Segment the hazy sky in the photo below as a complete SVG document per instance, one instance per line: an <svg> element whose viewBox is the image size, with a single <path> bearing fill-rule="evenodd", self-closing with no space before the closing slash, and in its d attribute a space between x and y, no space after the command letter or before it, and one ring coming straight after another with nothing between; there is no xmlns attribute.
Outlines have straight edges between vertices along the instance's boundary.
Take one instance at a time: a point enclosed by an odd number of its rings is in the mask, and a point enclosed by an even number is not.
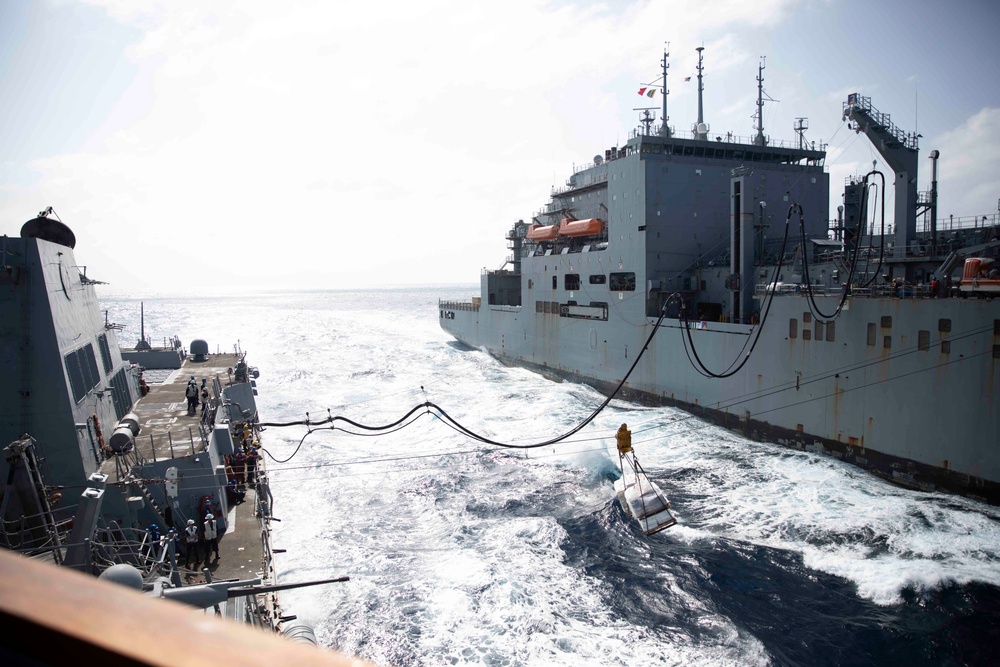
<svg viewBox="0 0 1000 667"><path fill-rule="evenodd" d="M222 290L237 286L325 288L407 283L476 282L482 268L499 268L508 254L503 236L514 220L530 218L577 166L625 141L638 123L638 107L661 103L637 95L638 86L656 80L663 48L670 41L670 123L681 133L696 120L695 46L705 45L705 115L713 135L752 136L757 64L766 55L765 90L776 102L765 105L765 131L774 140L792 140L795 117L808 117L808 140L830 142L831 208L837 207L845 177L868 171L877 154L866 139L847 129L840 115L848 92L860 92L904 130L922 133L919 189L930 188L930 149L939 149L940 216L995 214L1000 192L1000 7L994 0L923 1L689 0L670 1L342 2L135 2L131 0L51 1L1 0L0 16L0 232L16 237L22 223L50 204L78 236L77 257L93 277L127 291Z"/></svg>

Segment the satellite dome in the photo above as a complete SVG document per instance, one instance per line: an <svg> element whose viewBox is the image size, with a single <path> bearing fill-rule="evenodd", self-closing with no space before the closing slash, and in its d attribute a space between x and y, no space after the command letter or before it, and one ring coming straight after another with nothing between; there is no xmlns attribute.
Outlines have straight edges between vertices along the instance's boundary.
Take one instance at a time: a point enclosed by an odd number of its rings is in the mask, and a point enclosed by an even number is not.
<svg viewBox="0 0 1000 667"><path fill-rule="evenodd" d="M123 563L119 563L110 567L99 575L99 579L108 581L141 591L143 587L143 579L141 574L136 568L131 565Z"/></svg>
<svg viewBox="0 0 1000 667"><path fill-rule="evenodd" d="M209 348L207 342L200 339L196 339L191 342L190 349L191 354L194 355L194 361L205 361L209 352Z"/></svg>

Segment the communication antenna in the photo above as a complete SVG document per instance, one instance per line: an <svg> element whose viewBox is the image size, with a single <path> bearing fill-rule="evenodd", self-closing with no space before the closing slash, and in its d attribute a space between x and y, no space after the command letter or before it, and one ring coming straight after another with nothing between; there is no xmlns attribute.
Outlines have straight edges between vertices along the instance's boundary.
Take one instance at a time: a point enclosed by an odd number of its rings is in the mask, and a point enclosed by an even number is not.
<svg viewBox="0 0 1000 667"><path fill-rule="evenodd" d="M697 77L698 81L698 114L697 123L694 129L696 139L707 139L708 131L708 125L704 123L703 106L703 92L704 88L703 83L703 54L704 46L695 48L698 53Z"/></svg>
<svg viewBox="0 0 1000 667"><path fill-rule="evenodd" d="M808 119L804 117L800 117L795 119L794 130L799 137L799 149L806 149L806 143L804 137L804 132L808 127Z"/></svg>
<svg viewBox="0 0 1000 667"><path fill-rule="evenodd" d="M669 117L667 111L667 98L669 94L667 79L669 65L668 61L669 55L669 42L668 40L661 63L662 67L663 83L662 119L662 123L660 132L661 136L667 137L671 136L669 125Z"/></svg>

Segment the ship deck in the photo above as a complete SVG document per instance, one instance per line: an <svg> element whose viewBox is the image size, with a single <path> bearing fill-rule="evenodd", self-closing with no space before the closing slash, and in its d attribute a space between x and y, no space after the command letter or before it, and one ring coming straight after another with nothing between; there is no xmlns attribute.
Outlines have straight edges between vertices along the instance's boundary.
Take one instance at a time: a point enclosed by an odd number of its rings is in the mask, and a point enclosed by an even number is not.
<svg viewBox="0 0 1000 667"><path fill-rule="evenodd" d="M240 359L234 354L209 355L207 362L196 362L189 354L180 368L170 371L145 371L144 376L150 388L148 394L137 401L131 410L139 417L141 431L136 440L136 449L143 460L163 460L205 451L211 427L211 411L203 417L200 405L193 416L188 415L185 391L189 379L194 376L199 386L202 378L208 378L210 386L216 377L224 387L231 381L233 370ZM247 484L245 501L231 508L227 517L227 530L219 540L220 560L201 561L199 568L208 567L214 580L255 578L264 572L265 557L260 525L256 513L256 490ZM105 460L103 473L109 476L109 482L118 480L118 471L114 458ZM202 571L183 570L185 583L202 583L206 580ZM266 475L265 460L259 462L258 476ZM179 565L183 567L183 556L179 556Z"/></svg>
<svg viewBox="0 0 1000 667"><path fill-rule="evenodd" d="M143 373L150 387L149 393L136 402L132 410L139 418L142 433L136 438L136 447L142 459L162 459L196 453L204 450L211 425L199 407L193 416L188 416L185 390L189 379L194 376L200 385L202 377L211 380L217 377L223 386L229 383L233 369L240 359L234 354L209 355L207 362L195 362L189 354L181 367L171 372L157 385L150 370ZM114 475L114 470L103 470L104 474Z"/></svg>

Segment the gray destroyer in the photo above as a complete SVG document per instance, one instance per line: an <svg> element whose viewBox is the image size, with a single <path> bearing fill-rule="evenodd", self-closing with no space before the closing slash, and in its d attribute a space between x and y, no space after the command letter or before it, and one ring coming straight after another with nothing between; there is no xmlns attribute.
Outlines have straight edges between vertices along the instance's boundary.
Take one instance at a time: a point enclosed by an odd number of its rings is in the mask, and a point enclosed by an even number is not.
<svg viewBox="0 0 1000 667"><path fill-rule="evenodd" d="M256 405L258 371L249 365L243 350L210 353L206 341L192 341L190 355L175 337L162 347L151 346L144 333L133 350L118 347L118 327L101 314L95 288L99 283L74 260L75 234L48 210L24 224L19 237L0 237L0 353L5 377L0 386L0 436L4 443L0 495L0 546L25 558L0 555L0 570L8 582L24 577L27 557L139 588L151 596L183 602L241 623L315 642L310 629L282 610L277 590L344 579L291 584L279 583L271 530L273 500L266 465L239 465L241 451L255 452L262 436ZM3 646L9 653L44 661L66 636L58 627L32 621L25 626L49 639L44 642L19 642L13 634ZM63 596L53 587L36 589L29 606L0 605L0 612L22 624ZM186 401L186 389L196 377L202 378L200 395ZM197 540L187 543L184 530L191 526ZM40 615L59 621L63 612ZM73 609L75 619L89 610ZM86 639L99 646L101 637ZM218 537L206 532L210 524Z"/></svg>
<svg viewBox="0 0 1000 667"><path fill-rule="evenodd" d="M930 192L917 192L918 136L900 129L866 97L851 95L841 108L845 122L872 142L895 173L859 176L846 183L837 219L828 221L830 187L824 147L804 141L776 142L763 134L761 122L763 67L758 72L757 136L712 135L701 114L702 62L699 48L699 118L683 136L665 122L656 127L648 112L625 146L611 148L574 172L530 222L517 221L506 236L512 254L503 269L482 273L480 295L467 302L440 301L440 326L462 343L485 350L501 360L590 384L608 393L621 385L624 396L677 407L753 437L836 456L901 484L925 490L942 489L1000 503L1000 301L990 299L1000 282L990 273L1000 241L997 217L946 232L937 228L936 150L929 154L935 169ZM895 199L895 219L887 222L876 204L887 193ZM664 90L668 64L663 56Z"/></svg>

